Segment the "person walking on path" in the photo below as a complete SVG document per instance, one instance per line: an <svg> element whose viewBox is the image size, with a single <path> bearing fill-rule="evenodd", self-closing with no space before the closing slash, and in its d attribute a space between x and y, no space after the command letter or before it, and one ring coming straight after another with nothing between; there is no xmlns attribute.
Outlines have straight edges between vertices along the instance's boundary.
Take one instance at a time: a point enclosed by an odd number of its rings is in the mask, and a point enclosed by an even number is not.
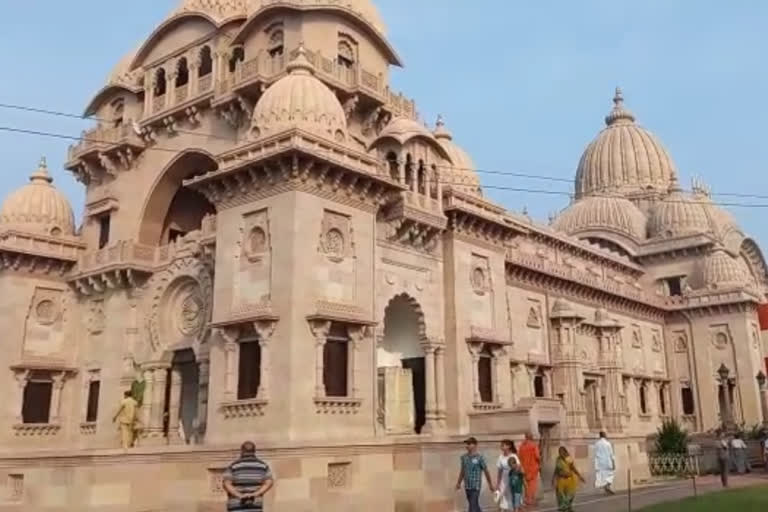
<svg viewBox="0 0 768 512"><path fill-rule="evenodd" d="M506 487L509 491L510 500L508 509L512 512L519 512L523 506L523 495L525 484L525 478L524 473L517 457L511 456L508 460L509 469Z"/></svg>
<svg viewBox="0 0 768 512"><path fill-rule="evenodd" d="M223 486L227 496L227 511L246 512L264 512L263 497L274 485L273 477L269 466L263 461L257 457L254 443L247 441L242 444L239 458L228 467L223 476Z"/></svg>
<svg viewBox="0 0 768 512"><path fill-rule="evenodd" d="M467 501L469 507L467 512L482 512L479 502L479 499L482 487L482 478L484 474L492 493L495 489L485 459L477 450L478 445L477 441L473 436L464 441L467 452L460 457L460 471L456 486L457 491L460 489L463 481Z"/></svg>
<svg viewBox="0 0 768 512"><path fill-rule="evenodd" d="M573 512L573 503L578 485L579 481L585 483L584 479L576 467L573 460L570 456L568 450L564 447L560 447L558 457L555 464L555 470L553 474L552 485L555 490L559 512Z"/></svg>
<svg viewBox="0 0 768 512"><path fill-rule="evenodd" d="M118 421L121 438L121 445L123 449L127 449L133 447L135 442L135 430L136 426L138 405L136 401L133 397L131 391L125 391L123 400L122 399L118 410L113 418L113 423Z"/></svg>
<svg viewBox="0 0 768 512"><path fill-rule="evenodd" d="M724 432L719 432L716 446L718 465L721 481L723 487L728 487L729 457L729 445Z"/></svg>
<svg viewBox="0 0 768 512"><path fill-rule="evenodd" d="M744 474L748 472L747 455L747 446L743 439L741 433L736 433L734 438L731 442L732 456L736 472L739 474Z"/></svg>
<svg viewBox="0 0 768 512"><path fill-rule="evenodd" d="M533 441L533 433L527 432L524 440L518 451L518 455L525 478L525 505L531 507L535 506L537 499L537 493L540 474L540 465L541 463L539 445Z"/></svg>
<svg viewBox="0 0 768 512"><path fill-rule="evenodd" d="M607 439L606 433L602 431L599 434L599 438L594 447L595 481L595 487L603 490L606 494L611 495L615 494L612 488L615 476L616 467L614 453L612 445Z"/></svg>
<svg viewBox="0 0 768 512"><path fill-rule="evenodd" d="M496 492L500 510L505 511L513 511L512 502L513 497L508 485L510 470L510 460L514 461L517 466L521 465L518 457L514 442L508 439L501 440L501 453L497 461L497 475Z"/></svg>

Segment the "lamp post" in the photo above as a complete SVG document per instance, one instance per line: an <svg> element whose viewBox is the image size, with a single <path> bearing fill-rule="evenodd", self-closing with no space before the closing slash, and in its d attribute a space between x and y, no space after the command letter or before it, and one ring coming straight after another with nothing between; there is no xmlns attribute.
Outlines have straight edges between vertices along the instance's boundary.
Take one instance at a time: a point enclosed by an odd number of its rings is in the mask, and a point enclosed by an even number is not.
<svg viewBox="0 0 768 512"><path fill-rule="evenodd" d="M768 391L766 388L766 381L768 380L764 372L762 370L757 373L756 379L759 387L759 393L761 406L763 417L763 426L768 428Z"/></svg>
<svg viewBox="0 0 768 512"><path fill-rule="evenodd" d="M732 425L731 416L731 410L729 378L730 370L722 363L720 367L717 371L723 391L723 401L724 409L721 413L721 419L723 430L729 430Z"/></svg>

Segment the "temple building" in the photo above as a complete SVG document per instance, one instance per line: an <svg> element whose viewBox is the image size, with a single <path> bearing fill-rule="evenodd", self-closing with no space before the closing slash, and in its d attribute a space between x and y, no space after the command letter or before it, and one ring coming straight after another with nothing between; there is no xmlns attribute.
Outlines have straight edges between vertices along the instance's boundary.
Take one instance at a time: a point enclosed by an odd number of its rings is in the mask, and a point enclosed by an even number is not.
<svg viewBox="0 0 768 512"><path fill-rule="evenodd" d="M548 223L538 223L486 199L472 159L440 119L431 127L418 118L415 102L390 88L390 68L403 65L371 0L186 0L134 51L123 57L84 110L96 123L70 150L66 166L87 191L83 222L77 227L70 202L56 188L43 160L27 184L6 198L0 211L0 326L5 357L0 372L5 401L0 417L0 505L46 510L220 510L223 498L220 476L240 442L251 439L276 472L277 485L268 499L269 510L452 510L460 440L474 434L493 455L498 439L536 432L546 459L544 483L559 444L569 447L585 474L591 473L590 447L602 429L614 442L624 485L626 468L639 480L648 476L646 437L672 417L693 432L763 421L765 405L757 377L765 369L758 310L768 291L768 268L759 248L699 179L684 192L672 156L652 133L640 126L617 89L604 124L577 162L573 201ZM138 445L123 451L113 417L125 390L141 390Z"/></svg>

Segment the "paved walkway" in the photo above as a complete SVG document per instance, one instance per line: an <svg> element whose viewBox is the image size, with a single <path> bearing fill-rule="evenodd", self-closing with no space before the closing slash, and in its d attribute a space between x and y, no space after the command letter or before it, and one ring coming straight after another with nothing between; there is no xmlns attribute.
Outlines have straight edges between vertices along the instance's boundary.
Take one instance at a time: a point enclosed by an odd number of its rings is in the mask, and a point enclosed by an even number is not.
<svg viewBox="0 0 768 512"><path fill-rule="evenodd" d="M696 487L695 492L692 479L675 481L649 485L636 489L632 491L632 506L630 510L628 496L626 491L619 492L614 496L608 496L592 491L577 494L574 508L576 512L611 512L635 510L654 504L678 500L693 496L716 492L722 490L719 477L708 475L696 479ZM768 485L768 473L759 472L741 476L731 475L729 481L729 488L738 488L759 485ZM552 512L557 510L553 493L546 493L535 512Z"/></svg>

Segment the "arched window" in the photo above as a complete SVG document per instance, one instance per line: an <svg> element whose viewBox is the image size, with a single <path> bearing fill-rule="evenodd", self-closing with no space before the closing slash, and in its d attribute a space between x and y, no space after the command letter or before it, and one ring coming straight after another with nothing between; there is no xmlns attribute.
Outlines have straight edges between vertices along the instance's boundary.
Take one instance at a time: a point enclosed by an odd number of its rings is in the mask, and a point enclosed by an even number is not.
<svg viewBox="0 0 768 512"><path fill-rule="evenodd" d="M212 71L213 64L211 51L210 47L206 45L201 49L200 54L200 65L198 73L198 77L203 77L209 75Z"/></svg>
<svg viewBox="0 0 768 512"><path fill-rule="evenodd" d="M349 396L348 382L349 378L349 352L350 342L345 325L333 322L323 348L323 381L326 396L331 397L345 397Z"/></svg>
<svg viewBox="0 0 768 512"><path fill-rule="evenodd" d="M232 55L229 61L229 72L234 73L237 67L238 63L242 63L245 59L245 52L243 47L236 47L233 51Z"/></svg>
<svg viewBox="0 0 768 512"><path fill-rule="evenodd" d="M419 160L418 172L417 177L418 181L417 182L417 189L420 194L425 195L427 194L426 183L426 171L425 166L423 160Z"/></svg>
<svg viewBox="0 0 768 512"><path fill-rule="evenodd" d="M493 377L492 373L493 355L490 348L486 344L483 348L479 355L478 363L478 383L481 402L486 403L492 403L494 398L493 393Z"/></svg>
<svg viewBox="0 0 768 512"><path fill-rule="evenodd" d="M415 189L413 185L415 178L414 174L415 174L414 166L412 158L410 154L406 154L405 171L405 180L406 184L410 190Z"/></svg>
<svg viewBox="0 0 768 512"><path fill-rule="evenodd" d="M394 181L399 182L399 165L397 155L391 151L387 154L386 158L388 165L390 176Z"/></svg>
<svg viewBox="0 0 768 512"><path fill-rule="evenodd" d="M648 414L647 402L646 395L646 387L644 383L640 385L639 390L640 412L644 415Z"/></svg>
<svg viewBox="0 0 768 512"><path fill-rule="evenodd" d="M186 57L182 57L177 64L177 73L175 83L175 87L181 87L189 83L189 72L188 63Z"/></svg>
<svg viewBox="0 0 768 512"><path fill-rule="evenodd" d="M350 42L346 40L341 40L338 44L338 50L337 61L339 65L348 69L354 66L356 61L354 48Z"/></svg>
<svg viewBox="0 0 768 512"><path fill-rule="evenodd" d="M267 50L269 54L272 58L278 57L283 55L284 51L284 33L282 28L276 28L270 33L269 37L269 41L267 46Z"/></svg>
<svg viewBox="0 0 768 512"><path fill-rule="evenodd" d="M166 85L167 87L166 78L166 73L164 68L160 68L155 72L154 95L156 97L164 96L166 92Z"/></svg>
<svg viewBox="0 0 768 512"><path fill-rule="evenodd" d="M118 127L123 125L124 119L124 98L119 98L112 102L111 106L112 112L112 118L114 127Z"/></svg>

